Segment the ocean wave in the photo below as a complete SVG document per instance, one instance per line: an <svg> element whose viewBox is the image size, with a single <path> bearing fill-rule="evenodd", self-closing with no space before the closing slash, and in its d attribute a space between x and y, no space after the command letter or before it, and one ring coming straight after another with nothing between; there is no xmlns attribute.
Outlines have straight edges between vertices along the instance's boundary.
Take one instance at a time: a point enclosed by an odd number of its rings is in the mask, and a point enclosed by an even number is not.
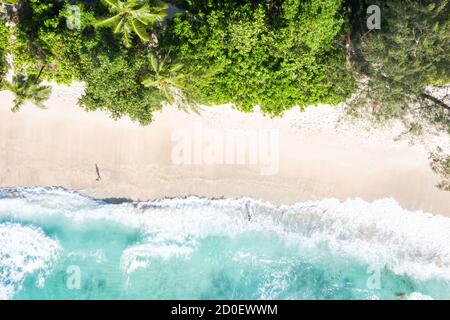
<svg viewBox="0 0 450 320"><path fill-rule="evenodd" d="M34 273L38 273L37 280L37 285L41 287L44 285L46 274L51 270L51 266L56 262L61 251L58 241L48 238L41 229L34 227L10 223L0 223L0 300L10 299L21 288L26 276Z"/></svg>
<svg viewBox="0 0 450 320"><path fill-rule="evenodd" d="M412 292L407 298L407 300L433 300L433 298L427 295L425 295L419 292Z"/></svg>
<svg viewBox="0 0 450 320"><path fill-rule="evenodd" d="M182 199L166 199L139 204L141 208L153 218L148 230L157 231L160 237L180 241L189 238L201 238L210 235L221 234L233 237L245 231L262 231L275 233L291 244L299 244L311 247L324 246L330 249L333 253L354 257L374 268L386 268L400 275L408 275L421 280L437 277L450 280L450 218L421 212L412 212L402 209L394 199L383 199L370 203L357 198L341 202L335 199L298 203L294 205L276 206L266 202L246 198L238 199L205 199L193 197Z"/></svg>
<svg viewBox="0 0 450 320"><path fill-rule="evenodd" d="M15 188L11 189L0 189L0 217L8 217L34 224L52 219L52 223L69 228L84 228L108 224L112 226L138 231L142 234L142 241L124 251L121 260L122 269L126 272L132 272L138 268L148 266L149 257L158 256L165 259L175 256L189 256L196 248L198 241L209 236L225 236L233 238L245 232L263 232L272 234L301 249L320 246L326 248L335 254L354 258L374 268L386 268L399 275L407 275L420 280L435 278L450 280L450 219L442 216L408 211L400 207L394 199L382 199L369 203L359 199L351 199L342 202L332 199L277 206L266 202L248 198L232 199L209 199L194 197L167 199L144 202L130 202L115 204L93 199L61 188ZM54 245L47 245L45 250L54 251ZM36 232L33 228L21 232Z"/></svg>
<svg viewBox="0 0 450 320"><path fill-rule="evenodd" d="M158 257L167 260L173 257L187 257L195 250L191 247L186 246L182 246L171 244L168 245L164 244L157 245L157 244L147 244L142 244L133 246L125 250L122 255L120 261L121 269L127 274L131 273L140 268L147 268L150 264L151 258Z"/></svg>

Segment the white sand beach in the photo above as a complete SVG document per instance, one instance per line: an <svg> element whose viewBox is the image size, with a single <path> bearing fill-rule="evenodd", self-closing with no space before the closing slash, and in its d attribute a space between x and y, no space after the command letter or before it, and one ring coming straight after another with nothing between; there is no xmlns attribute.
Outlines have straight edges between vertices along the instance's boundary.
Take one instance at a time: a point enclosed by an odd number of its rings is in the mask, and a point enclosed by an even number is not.
<svg viewBox="0 0 450 320"><path fill-rule="evenodd" d="M395 141L402 128L397 125L387 128L370 128L370 124L352 123L347 120L340 120L343 114L341 107L310 107L303 113L297 109L289 111L282 118L270 119L258 113L246 114L225 106L203 108L199 115L181 111L173 107L167 107L157 114L151 126L142 127L126 118L114 121L104 112L86 112L75 103L82 92L82 84L76 84L70 87L54 85L52 97L46 102L48 109L43 110L27 104L17 114L10 111L13 95L6 91L0 92L0 187L31 186L61 186L81 192L97 198L127 198L138 200L195 195L207 197L249 197L287 204L309 200L336 198L343 200L358 197L368 201L384 198L395 198L404 208L450 216L450 193L435 188L438 178L429 167L428 151L433 149L434 140L442 139L444 145L449 142L448 137L424 137L422 142L411 145L408 140ZM250 155L243 160L234 157L242 142ZM248 137L257 137L256 149L244 143ZM176 152L188 145L192 147L189 154ZM97 181L95 165L98 165L101 180Z"/></svg>

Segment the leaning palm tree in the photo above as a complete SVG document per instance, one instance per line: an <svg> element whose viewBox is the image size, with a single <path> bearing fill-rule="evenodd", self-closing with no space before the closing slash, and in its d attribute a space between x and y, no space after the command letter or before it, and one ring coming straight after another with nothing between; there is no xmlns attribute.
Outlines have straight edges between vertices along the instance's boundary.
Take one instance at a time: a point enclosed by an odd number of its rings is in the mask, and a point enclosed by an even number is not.
<svg viewBox="0 0 450 320"><path fill-rule="evenodd" d="M6 82L5 85L7 89L13 92L16 96L14 100L14 105L12 109L13 113L14 112L18 111L23 104L27 101L29 101L41 108L45 108L43 102L48 99L51 93L51 89L49 86L41 85L39 81L40 76L44 68L42 67L37 77L33 76L28 77L24 75L13 76L12 82Z"/></svg>
<svg viewBox="0 0 450 320"><path fill-rule="evenodd" d="M161 60L159 60L151 53L150 60L151 74L141 82L146 87L152 87L157 89L164 95L166 99L169 103L173 103L175 100L174 96L178 94L180 96L182 92L185 88L184 84L185 74L181 73L183 66L182 64L172 64L169 62L167 62L168 56Z"/></svg>
<svg viewBox="0 0 450 320"><path fill-rule="evenodd" d="M150 40L150 38L146 30L147 26L153 26L158 21L162 21L166 15L163 11L169 7L165 4L153 7L147 4L143 4L141 0L102 0L109 8L111 12L115 14L114 16L100 20L94 23L94 27L108 27L112 29L114 34L122 34L122 42L127 47L131 47L133 32L143 41L146 42Z"/></svg>

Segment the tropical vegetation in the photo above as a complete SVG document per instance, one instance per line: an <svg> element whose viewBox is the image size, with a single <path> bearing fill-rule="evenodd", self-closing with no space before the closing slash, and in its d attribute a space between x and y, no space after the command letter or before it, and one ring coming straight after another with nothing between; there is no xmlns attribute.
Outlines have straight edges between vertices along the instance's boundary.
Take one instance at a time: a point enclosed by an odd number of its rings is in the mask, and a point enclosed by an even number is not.
<svg viewBox="0 0 450 320"><path fill-rule="evenodd" d="M151 72L142 82L145 87L158 89L162 93L169 103L175 102L175 97L178 93L180 96L185 88L183 82L185 81L186 75L182 73L183 65L181 64L176 64L168 65L167 56L163 59L158 59L152 53L149 60L150 64Z"/></svg>
<svg viewBox="0 0 450 320"><path fill-rule="evenodd" d="M39 81L40 76L44 68L43 66L39 72L37 76L32 75L28 76L19 74L20 75L14 75L11 82L5 82L5 87L9 90L15 94L14 105L12 109L13 113L14 112L18 111L25 102L29 101L41 108L45 108L44 101L47 100L51 93L51 88L47 85L42 85Z"/></svg>
<svg viewBox="0 0 450 320"><path fill-rule="evenodd" d="M7 27L5 25L3 21L0 21L0 89L1 87L7 70L7 66L6 55L7 50L9 35L9 31Z"/></svg>
<svg viewBox="0 0 450 320"><path fill-rule="evenodd" d="M162 5L155 7L141 1L135 0L122 1L120 0L101 0L109 7L109 10L115 14L111 17L105 18L97 21L94 25L96 27L108 27L112 29L114 34L121 34L123 44L128 48L132 46L131 38L133 33L137 35L142 41L146 42L150 40L149 36L146 29L149 26L154 26L157 21L162 21L165 16L164 10L167 9L167 5Z"/></svg>
<svg viewBox="0 0 450 320"><path fill-rule="evenodd" d="M420 134L427 128L450 132L450 114L449 97L435 94L436 90L450 83L448 53L450 34L450 0L174 0L167 2L155 0L89 0L73 1L51 0L2 0L0 18L0 74L3 85L15 90L19 97L30 97L40 104L46 96L42 80L68 84L75 80L85 82L86 90L78 104L87 110L106 110L115 118L127 116L143 125L151 123L153 113L168 103L180 103L194 106L233 103L237 109L248 112L258 106L267 116L276 116L293 107L304 109L309 105L346 103L349 114L370 119L385 124L392 120L401 120L405 125L407 134ZM369 29L367 8L374 5L381 9L380 29ZM7 66L5 57L8 52L14 57L13 65L16 76L12 84L4 81ZM445 178L441 165L446 156L433 157L436 170ZM76 27L69 27L68 21L76 19ZM41 94L29 94L37 89Z"/></svg>
<svg viewBox="0 0 450 320"><path fill-rule="evenodd" d="M440 98L434 97L432 86L437 87L450 83L450 67L448 51L450 40L450 1L387 0L380 3L381 12L383 12L382 29L366 32L364 16L359 23L353 24L354 68L359 77L367 78L367 83L350 106L355 113L366 112L369 108L377 120L383 121L395 118L402 120L411 131L420 131L424 125L433 124L450 133L450 105L444 97ZM362 2L365 8L373 1Z"/></svg>
<svg viewBox="0 0 450 320"><path fill-rule="evenodd" d="M450 155L443 153L442 149L439 146L436 151L430 154L431 163L431 167L435 173L437 173L443 179L438 185L438 187L446 191L450 191Z"/></svg>

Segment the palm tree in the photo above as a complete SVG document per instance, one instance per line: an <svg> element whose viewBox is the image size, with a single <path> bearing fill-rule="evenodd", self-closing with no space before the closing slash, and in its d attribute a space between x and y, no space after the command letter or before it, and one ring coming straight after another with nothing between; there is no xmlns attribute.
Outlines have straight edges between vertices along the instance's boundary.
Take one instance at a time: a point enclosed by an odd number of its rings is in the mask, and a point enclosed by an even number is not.
<svg viewBox="0 0 450 320"><path fill-rule="evenodd" d="M163 11L169 7L165 4L158 6L152 7L147 4L142 4L142 0L102 0L109 8L111 12L116 14L114 16L97 21L94 25L96 27L108 27L112 29L114 34L122 34L122 38L123 44L127 47L131 47L132 33L135 33L142 41L146 42L150 40L149 36L146 31L146 26L153 26L158 21L162 21L166 15Z"/></svg>
<svg viewBox="0 0 450 320"><path fill-rule="evenodd" d="M158 89L165 97L169 103L173 103L175 101L174 97L176 94L181 95L180 93L186 88L183 83L185 78L185 74L179 72L184 66L181 64L176 64L166 63L168 56L167 56L162 60L158 60L152 53L150 56L150 65L152 73L146 78L141 83L146 87L152 87Z"/></svg>
<svg viewBox="0 0 450 320"><path fill-rule="evenodd" d="M43 103L50 96L51 90L50 86L40 85L39 79L43 71L44 67L42 67L39 72L38 77L34 76L26 77L25 75L21 75L13 76L12 83L6 82L5 84L6 88L14 93L16 96L14 100L14 106L11 111L15 112L18 111L23 104L27 101L29 101L33 103L37 106L41 108L45 108Z"/></svg>

